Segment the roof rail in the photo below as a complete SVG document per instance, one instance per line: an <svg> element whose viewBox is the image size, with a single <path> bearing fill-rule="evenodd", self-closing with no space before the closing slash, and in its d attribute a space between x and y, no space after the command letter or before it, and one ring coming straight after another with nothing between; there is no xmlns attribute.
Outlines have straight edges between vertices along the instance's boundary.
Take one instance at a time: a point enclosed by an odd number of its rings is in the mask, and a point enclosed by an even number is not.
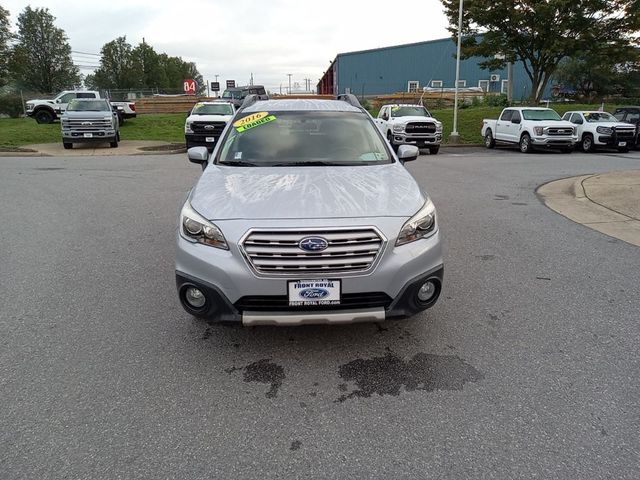
<svg viewBox="0 0 640 480"><path fill-rule="evenodd" d="M250 94L245 97L242 104L238 110L242 110L256 103L259 99L259 95L255 94Z"/></svg>
<svg viewBox="0 0 640 480"><path fill-rule="evenodd" d="M344 101L355 107L362 109L363 108L356 96L353 94L348 94L344 93L346 94L341 94L337 95L337 100Z"/></svg>

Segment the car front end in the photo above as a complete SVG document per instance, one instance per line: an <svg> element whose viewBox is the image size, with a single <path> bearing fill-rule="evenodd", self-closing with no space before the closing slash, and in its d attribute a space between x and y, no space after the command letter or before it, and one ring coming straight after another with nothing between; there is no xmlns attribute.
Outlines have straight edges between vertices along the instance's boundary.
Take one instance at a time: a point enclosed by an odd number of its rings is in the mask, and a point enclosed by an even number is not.
<svg viewBox="0 0 640 480"><path fill-rule="evenodd" d="M237 114L208 161L205 148L190 150L201 155L206 168L181 209L177 231L176 284L181 305L192 315L211 321L231 321L249 325L291 325L365 322L408 317L434 305L441 293L443 278L442 246L435 207L392 151L365 111L334 101L266 101ZM398 156L414 160L419 153L415 147L401 146ZM366 153L343 153L354 145L364 148ZM323 111L295 111L300 108L316 108Z"/></svg>
<svg viewBox="0 0 640 480"><path fill-rule="evenodd" d="M559 121L557 122L543 122L539 125L533 125L532 130L531 141L532 145L538 148L567 148L572 147L578 142L577 129L571 122Z"/></svg>
<svg viewBox="0 0 640 480"><path fill-rule="evenodd" d="M419 148L425 148L432 146L440 145L442 141L442 137L443 127L442 123L432 118L418 117L400 117L394 123L392 129L394 144L399 145L413 145Z"/></svg>
<svg viewBox="0 0 640 480"><path fill-rule="evenodd" d="M111 113L107 111L99 112L92 112L72 111L66 110L61 117L61 130L63 143L98 143L114 141L117 137L117 118Z"/></svg>

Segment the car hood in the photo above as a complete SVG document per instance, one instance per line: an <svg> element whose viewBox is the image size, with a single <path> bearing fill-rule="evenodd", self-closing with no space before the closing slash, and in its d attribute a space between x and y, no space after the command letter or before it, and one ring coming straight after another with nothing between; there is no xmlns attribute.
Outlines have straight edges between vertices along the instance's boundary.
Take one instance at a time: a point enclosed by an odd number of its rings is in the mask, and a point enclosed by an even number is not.
<svg viewBox="0 0 640 480"><path fill-rule="evenodd" d="M525 121L529 121L531 126L553 127L564 128L572 128L576 125L568 121L560 120L543 120L537 121L527 120Z"/></svg>
<svg viewBox="0 0 640 480"><path fill-rule="evenodd" d="M353 218L391 216L408 217L414 214L424 203L426 199L416 182L402 164L395 163L372 166L354 166L332 167L323 166L295 167L238 167L209 165L194 188L190 198L192 207L208 220L253 219L268 219Z"/></svg>
<svg viewBox="0 0 640 480"><path fill-rule="evenodd" d="M615 127L617 128L622 127L626 129L633 128L633 125L628 123L620 122L616 122L610 121L612 122L601 122L593 123L593 125L606 127L609 128Z"/></svg>
<svg viewBox="0 0 640 480"><path fill-rule="evenodd" d="M436 118L431 117L417 116L405 116L403 117L397 117L392 119L394 123L398 123L419 122L426 122L424 121L433 122L437 122Z"/></svg>
<svg viewBox="0 0 640 480"><path fill-rule="evenodd" d="M213 122L227 122L233 118L233 115L192 115L187 118L188 122L200 121Z"/></svg>
<svg viewBox="0 0 640 480"><path fill-rule="evenodd" d="M63 118L89 118L94 119L98 118L102 119L104 117L111 117L113 111L71 111L65 110L63 113Z"/></svg>
<svg viewBox="0 0 640 480"><path fill-rule="evenodd" d="M31 100L27 100L26 103L43 103L56 104L54 103L56 102L51 99L29 99Z"/></svg>

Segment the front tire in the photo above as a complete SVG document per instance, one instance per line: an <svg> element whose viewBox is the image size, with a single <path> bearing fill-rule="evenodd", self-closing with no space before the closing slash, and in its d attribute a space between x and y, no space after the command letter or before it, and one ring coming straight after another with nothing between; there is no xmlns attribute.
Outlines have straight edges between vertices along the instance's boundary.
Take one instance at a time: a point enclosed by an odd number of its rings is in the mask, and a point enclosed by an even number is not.
<svg viewBox="0 0 640 480"><path fill-rule="evenodd" d="M113 148L117 148L118 146L118 138L116 137L114 137L114 140L110 142L110 147Z"/></svg>
<svg viewBox="0 0 640 480"><path fill-rule="evenodd" d="M429 152L431 155L435 155L438 154L440 148L439 144L438 146L430 147L429 148Z"/></svg>
<svg viewBox="0 0 640 480"><path fill-rule="evenodd" d="M41 109L34 114L35 121L39 124L49 124L53 122L55 118L55 115L50 111L45 109Z"/></svg>
<svg viewBox="0 0 640 480"><path fill-rule="evenodd" d="M488 129L485 134L484 140L485 146L485 147L489 149L493 149L495 146L495 140L490 129Z"/></svg>
<svg viewBox="0 0 640 480"><path fill-rule="evenodd" d="M529 133L525 133L521 136L519 144L520 152L523 153L531 153L533 149L531 143L531 139Z"/></svg>
<svg viewBox="0 0 640 480"><path fill-rule="evenodd" d="M585 134L583 137L580 145L583 152L588 153L592 152L594 149L594 140L592 135L590 134Z"/></svg>
<svg viewBox="0 0 640 480"><path fill-rule="evenodd" d="M387 134L387 139L391 147L394 151L395 152L397 152L397 147L393 142L393 137L391 132L390 130Z"/></svg>
<svg viewBox="0 0 640 480"><path fill-rule="evenodd" d="M63 148L68 150L73 148L73 144L71 143L63 142Z"/></svg>

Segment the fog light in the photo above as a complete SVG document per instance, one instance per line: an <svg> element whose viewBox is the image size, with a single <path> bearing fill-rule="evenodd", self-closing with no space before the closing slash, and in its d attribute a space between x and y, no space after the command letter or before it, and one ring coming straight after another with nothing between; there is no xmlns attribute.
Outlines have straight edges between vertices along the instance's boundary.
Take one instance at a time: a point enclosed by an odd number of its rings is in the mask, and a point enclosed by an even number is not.
<svg viewBox="0 0 640 480"><path fill-rule="evenodd" d="M426 302L430 300L434 295L436 291L436 287L433 281L428 280L422 285L417 294L418 299L422 302Z"/></svg>
<svg viewBox="0 0 640 480"><path fill-rule="evenodd" d="M192 307L196 309L200 309L204 306L206 302L206 298L201 290L194 287L188 287L185 292L185 299L188 304Z"/></svg>

